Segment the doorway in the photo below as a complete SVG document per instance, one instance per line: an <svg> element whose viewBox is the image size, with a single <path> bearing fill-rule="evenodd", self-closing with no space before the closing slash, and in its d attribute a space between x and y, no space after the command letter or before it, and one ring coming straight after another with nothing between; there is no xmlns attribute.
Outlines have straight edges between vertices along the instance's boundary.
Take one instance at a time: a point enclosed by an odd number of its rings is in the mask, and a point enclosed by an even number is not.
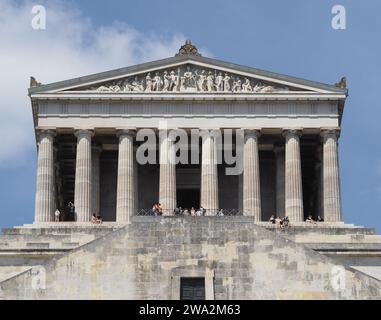
<svg viewBox="0 0 381 320"><path fill-rule="evenodd" d="M192 188L193 189L187 189L183 188L185 189L177 189L177 205L178 207L187 208L189 209L193 207L195 208L199 208L200 204L200 191L201 190Z"/></svg>
<svg viewBox="0 0 381 320"><path fill-rule="evenodd" d="M205 300L205 278L181 278L180 283L180 299L183 300Z"/></svg>

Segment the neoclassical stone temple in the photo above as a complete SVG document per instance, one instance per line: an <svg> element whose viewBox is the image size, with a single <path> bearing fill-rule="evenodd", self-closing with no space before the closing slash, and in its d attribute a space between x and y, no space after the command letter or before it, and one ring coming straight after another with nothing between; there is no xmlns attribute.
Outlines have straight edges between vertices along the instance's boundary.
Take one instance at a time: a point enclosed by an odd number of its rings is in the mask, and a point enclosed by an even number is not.
<svg viewBox="0 0 381 320"><path fill-rule="evenodd" d="M161 202L166 215L172 215L176 206L206 208L206 215L214 215L220 209L242 215L254 216L257 221L268 220L271 215L288 216L291 221L301 222L310 214L315 218L321 216L328 222L342 222L338 153L338 139L347 90L343 81L335 85L328 85L263 71L203 57L191 43L187 42L175 57L47 85L40 85L34 79L29 92L32 102L38 148L37 184L35 215L35 222L53 222L55 208L65 211L67 203L74 202L76 215L74 219L81 222L89 221L92 213L100 214L106 221L128 222L131 216L144 212L156 202ZM166 163L165 159L176 158L175 140L160 131L172 132L175 128L190 131L196 129L213 132L218 130L223 140L227 133L233 136L230 142L218 145L216 135L205 135L196 142L189 137L188 143L199 146L199 157L191 163ZM228 148L237 153L236 134L244 135L242 158L243 166L242 174L228 175L224 171L230 165L223 160L217 162L216 149ZM135 158L136 151L144 142L135 135L145 129L155 130L157 137L154 147L158 152L156 163L138 164Z"/></svg>
<svg viewBox="0 0 381 320"><path fill-rule="evenodd" d="M30 91L38 154L35 218L33 223L6 229L0 237L0 298L7 299L381 299L381 237L371 228L344 223L341 202L338 151L338 141L347 91L345 78L333 86L203 57L188 40L174 57L50 84L41 85L32 77ZM175 208L205 208L205 216L176 215ZM282 229L268 220L272 216L289 217L290 226ZM161 202L164 215L153 215L151 209L155 202ZM94 224L89 221L93 213L103 216L103 224ZM309 223L304 220L310 215L323 218L325 222ZM57 208L61 211L60 221L54 221Z"/></svg>

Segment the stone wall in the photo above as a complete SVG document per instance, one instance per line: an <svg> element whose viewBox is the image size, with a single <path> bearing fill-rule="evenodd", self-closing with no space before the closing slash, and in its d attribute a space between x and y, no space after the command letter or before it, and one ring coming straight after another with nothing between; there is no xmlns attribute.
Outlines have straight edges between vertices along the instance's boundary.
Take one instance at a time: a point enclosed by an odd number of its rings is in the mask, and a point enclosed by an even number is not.
<svg viewBox="0 0 381 320"><path fill-rule="evenodd" d="M250 217L190 217L184 218L134 217L133 223L125 227L74 250L62 257L54 259L45 265L42 274L46 274L46 289L35 290L32 285L40 275L29 270L0 284L2 297L8 299L177 299L179 295L179 281L181 277L205 276L207 298L224 299L358 299L381 298L381 282L352 269L336 266L334 261L280 235L255 225ZM337 284L338 269L340 277L342 284Z"/></svg>

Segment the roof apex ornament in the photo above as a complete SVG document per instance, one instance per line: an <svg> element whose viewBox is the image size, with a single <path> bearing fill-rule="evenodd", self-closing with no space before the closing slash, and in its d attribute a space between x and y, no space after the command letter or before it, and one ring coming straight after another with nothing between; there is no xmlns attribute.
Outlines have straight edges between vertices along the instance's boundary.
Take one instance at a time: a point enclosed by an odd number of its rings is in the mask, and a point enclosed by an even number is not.
<svg viewBox="0 0 381 320"><path fill-rule="evenodd" d="M346 79L346 77L342 77L340 81L339 82L335 84L335 86L343 89L347 88Z"/></svg>
<svg viewBox="0 0 381 320"><path fill-rule="evenodd" d="M185 41L185 44L180 47L179 52L174 56L190 55L201 56L201 55L198 51L197 47L191 43L191 39L190 41L189 39Z"/></svg>
<svg viewBox="0 0 381 320"><path fill-rule="evenodd" d="M41 83L36 80L35 77L31 76L30 79L30 87L36 87L41 85Z"/></svg>

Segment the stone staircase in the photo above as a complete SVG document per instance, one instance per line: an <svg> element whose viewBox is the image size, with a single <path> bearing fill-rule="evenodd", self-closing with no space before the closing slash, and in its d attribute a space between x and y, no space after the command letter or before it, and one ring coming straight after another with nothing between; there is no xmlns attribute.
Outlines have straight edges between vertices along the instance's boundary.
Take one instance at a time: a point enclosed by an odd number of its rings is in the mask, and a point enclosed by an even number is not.
<svg viewBox="0 0 381 320"><path fill-rule="evenodd" d="M217 299L381 299L381 281L317 252L295 240L299 234L309 237L316 236L321 233L346 237L346 231L353 234L375 237L374 232L370 229L342 225L338 227L328 226L319 226L319 230L300 225L285 232L280 232L270 226L258 226L251 217L134 217L132 223L122 228L116 228L109 232L60 256L56 256L43 264L44 272L46 276L46 288L38 290L31 285L36 275L31 270L27 270L0 283L3 299L177 299L179 295L181 277L205 277L207 296ZM336 270L340 271L345 287L335 285Z"/></svg>
<svg viewBox="0 0 381 320"><path fill-rule="evenodd" d="M63 254L73 249L81 246L118 229L121 226L111 223L105 223L101 225L96 225L88 223L67 223L52 223L28 224L11 228L4 228L0 237L0 279L3 280L11 277L34 266L43 264L52 258Z"/></svg>

